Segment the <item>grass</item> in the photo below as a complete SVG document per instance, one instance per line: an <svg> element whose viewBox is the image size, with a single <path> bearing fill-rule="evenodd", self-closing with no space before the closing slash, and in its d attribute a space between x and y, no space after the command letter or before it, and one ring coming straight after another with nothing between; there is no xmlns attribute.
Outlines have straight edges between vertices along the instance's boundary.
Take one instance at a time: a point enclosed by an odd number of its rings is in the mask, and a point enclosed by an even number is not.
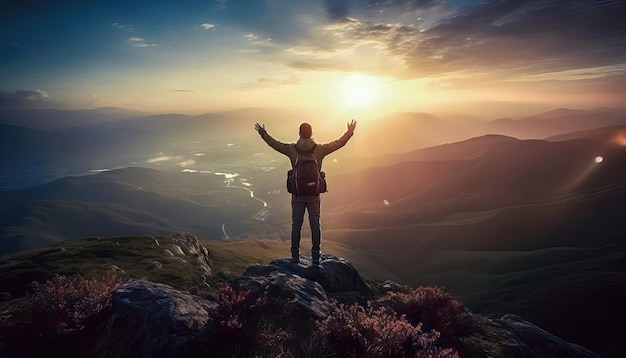
<svg viewBox="0 0 626 358"><path fill-rule="evenodd" d="M0 287L17 297L25 295L32 281L43 282L57 274L87 274L104 271L117 271L121 276L144 278L157 282L164 283L183 290L196 289L202 282L197 262L185 262L168 254L166 250L174 245L170 237L156 239L148 236L137 235L101 238L90 238L70 240L54 244L42 249L35 249L0 258ZM161 268L157 268L157 262L161 264Z"/></svg>
<svg viewBox="0 0 626 358"><path fill-rule="evenodd" d="M605 356L612 356L618 349L620 324L626 317L622 304L626 299L626 271L622 263L626 260L626 242L595 248L555 248L533 251L447 251L437 253L399 269L398 262L390 268L385 263L394 261L393 257L381 250L352 248L346 245L330 241L322 241L322 250L348 259L364 277L374 280L388 278L413 285L427 285L443 286L473 311L498 318L505 313L515 313L564 339L587 347ZM198 266L194 262L186 263L171 257L165 250L173 245L171 238L157 238L159 246L152 237L138 235L73 240L0 258L0 286L18 299L0 304L0 313L5 317L29 290L32 281L44 282L57 274L86 274L113 270L125 277L138 277L167 284L182 290L196 292L203 284L203 279L198 273ZM201 241L209 251L214 271L226 271L238 276L249 266L256 263L266 264L275 258L290 257L290 243L286 241L259 239L228 241ZM221 279L215 274L207 280L213 287ZM309 241L303 237L302 244L304 254ZM163 264L161 269L156 268L155 261ZM464 337L470 341L478 338Z"/></svg>

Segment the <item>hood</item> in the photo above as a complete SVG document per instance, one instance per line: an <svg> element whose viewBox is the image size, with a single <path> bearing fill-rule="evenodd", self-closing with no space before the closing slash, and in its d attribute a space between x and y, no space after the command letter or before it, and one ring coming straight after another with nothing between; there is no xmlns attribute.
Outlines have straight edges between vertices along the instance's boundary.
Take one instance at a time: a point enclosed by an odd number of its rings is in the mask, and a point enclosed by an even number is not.
<svg viewBox="0 0 626 358"><path fill-rule="evenodd" d="M310 151L316 143L315 142L313 138L310 138L306 139L300 138L296 143L296 147L302 151Z"/></svg>

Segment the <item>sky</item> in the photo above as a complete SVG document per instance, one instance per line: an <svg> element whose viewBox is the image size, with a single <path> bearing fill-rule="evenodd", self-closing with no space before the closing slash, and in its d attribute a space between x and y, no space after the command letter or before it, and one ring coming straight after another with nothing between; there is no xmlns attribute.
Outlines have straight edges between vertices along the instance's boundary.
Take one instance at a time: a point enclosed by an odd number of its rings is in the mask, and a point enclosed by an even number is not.
<svg viewBox="0 0 626 358"><path fill-rule="evenodd" d="M280 108L372 116L401 111L430 112L451 111L490 116L507 115L561 107L583 109L626 105L626 1L605 0L489 0L483 1L437 0L306 0L127 1L111 0L78 1L10 0L0 10L0 109L35 108L85 109L112 106L151 112L196 114L249 107Z"/></svg>

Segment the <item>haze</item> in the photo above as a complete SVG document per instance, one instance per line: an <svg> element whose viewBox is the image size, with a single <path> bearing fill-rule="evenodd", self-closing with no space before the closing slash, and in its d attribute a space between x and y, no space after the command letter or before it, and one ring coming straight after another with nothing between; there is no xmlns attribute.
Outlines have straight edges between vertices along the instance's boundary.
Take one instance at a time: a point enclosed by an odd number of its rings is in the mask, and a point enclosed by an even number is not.
<svg viewBox="0 0 626 358"><path fill-rule="evenodd" d="M102 107L120 107L158 113L198 114L246 107L264 107L304 110L311 114L356 117L363 121L397 111L433 112L452 111L492 117L528 115L560 107L583 109L623 106L626 98L626 29L621 15L626 9L624 1L485 1L439 0L349 1L345 0L269 1L219 0L215 1L115 1L79 3L67 1L47 2L11 2L3 7L0 24L0 109L35 108L88 109Z"/></svg>

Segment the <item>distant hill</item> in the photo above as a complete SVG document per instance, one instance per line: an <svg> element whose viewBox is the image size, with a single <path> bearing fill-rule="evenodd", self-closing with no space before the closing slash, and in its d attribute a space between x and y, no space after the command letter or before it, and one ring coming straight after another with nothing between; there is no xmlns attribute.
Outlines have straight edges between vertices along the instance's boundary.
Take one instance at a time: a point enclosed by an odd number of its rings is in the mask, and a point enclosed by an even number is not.
<svg viewBox="0 0 626 358"><path fill-rule="evenodd" d="M382 204L385 199L392 204L388 210L396 214L405 211L413 212L421 206L431 213L433 208L424 207L430 203L437 202L444 206L448 200L451 207L457 207L464 202L472 205L472 210L497 208L513 205L525 204L563 194L570 190L585 188L626 180L626 172L623 165L624 147L615 143L592 139L577 139L555 142L535 140L519 140L509 137L490 135L460 142L423 149L411 152L374 158L357 158L350 161L356 168L329 179L333 194L327 199L327 206L338 206L348 201L353 206ZM599 165L594 161L597 155L604 155L607 160ZM572 187L578 177L581 182ZM373 167L358 170L369 165ZM419 220L419 214L413 218Z"/></svg>
<svg viewBox="0 0 626 358"><path fill-rule="evenodd" d="M395 278L402 283L443 285L468 302L469 308L496 315L511 307L524 316L530 315L561 336L604 352L617 350L607 346L616 341L623 314L620 304L624 298L623 239L626 234L623 209L626 205L626 147L622 140L625 126L611 126L560 134L541 140L491 134L435 146L393 154L344 158L327 162L330 192L323 195L323 250L340 251L370 276ZM254 189L267 194L273 217L266 222L256 222L253 217L263 206L243 188L226 187L220 176L165 171L133 167L90 176L68 177L29 189L0 191L0 248L4 254L76 237L140 233L155 235L181 230L193 232L204 239L222 239L224 226L252 238L287 237L290 228L289 197L282 192L284 175L273 160L257 166L257 157L247 153L257 149L242 145L240 151L221 156L225 163L237 162L243 154L248 161ZM262 245L250 239L229 246L232 255L223 260L242 261L241 247ZM405 120L434 121L433 128L454 128L427 115L407 115ZM560 110L535 119L539 122L570 115L588 115ZM267 255L269 251L258 249L244 255ZM250 131L243 115L240 129ZM31 133L44 138L49 134ZM258 140L252 131L250 140ZM306 227L303 242L308 240Z"/></svg>
<svg viewBox="0 0 626 358"><path fill-rule="evenodd" d="M547 141L563 141L575 139L591 139L603 141L609 145L626 145L626 124L621 126L613 126L593 129L562 134L546 138Z"/></svg>
<svg viewBox="0 0 626 358"><path fill-rule="evenodd" d="M1 254L39 246L47 243L61 241L69 238L103 234L116 234L133 233L160 234L187 229L207 239L219 239L224 237L222 225L227 224L244 229L254 225L253 215L263 208L260 202L251 198L249 192L243 189L226 187L219 176L183 173L168 173L146 168L127 168L90 176L68 177L30 189L0 191L0 228Z"/></svg>
<svg viewBox="0 0 626 358"><path fill-rule="evenodd" d="M42 165L46 163L58 162L66 158L71 152L71 140L67 135L56 133L47 132L26 127L8 124L0 124L0 168L25 168Z"/></svg>
<svg viewBox="0 0 626 358"><path fill-rule="evenodd" d="M531 138L535 138L539 139L566 133L593 129L612 126L626 125L626 112L622 110L599 109L594 111L576 110L565 109L561 108L556 110L518 119L504 118L491 121L485 125L484 130L487 133L492 133L508 135L524 139Z"/></svg>
<svg viewBox="0 0 626 358"><path fill-rule="evenodd" d="M88 127L97 123L108 122L124 118L138 117L147 115L147 113L139 111L112 107L104 107L91 110L74 110L42 109L12 110L0 111L0 123L22 126L42 130L60 130L75 127Z"/></svg>

